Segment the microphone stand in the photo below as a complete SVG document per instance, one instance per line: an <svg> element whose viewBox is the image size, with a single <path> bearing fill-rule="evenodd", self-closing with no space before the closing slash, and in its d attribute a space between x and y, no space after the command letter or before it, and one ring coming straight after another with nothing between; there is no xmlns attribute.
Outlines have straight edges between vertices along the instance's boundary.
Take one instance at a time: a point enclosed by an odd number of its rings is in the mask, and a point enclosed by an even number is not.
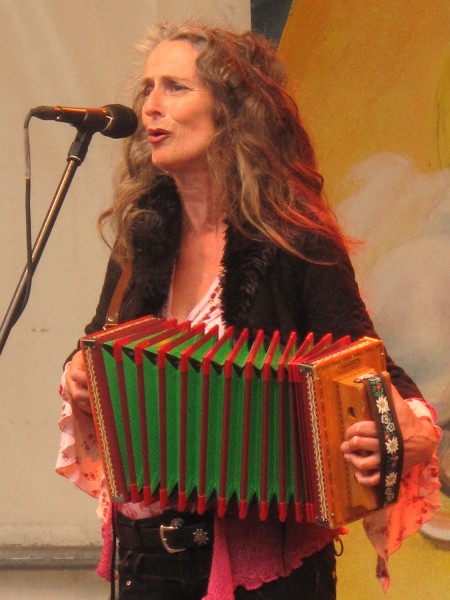
<svg viewBox="0 0 450 600"><path fill-rule="evenodd" d="M66 167L51 204L32 249L31 264L31 274L28 265L24 269L0 329L0 355L2 352L12 328L19 318L23 310L27 285L30 275L32 278L56 220L76 171L85 159L90 142L94 132L82 131L78 130L76 137L69 150Z"/></svg>

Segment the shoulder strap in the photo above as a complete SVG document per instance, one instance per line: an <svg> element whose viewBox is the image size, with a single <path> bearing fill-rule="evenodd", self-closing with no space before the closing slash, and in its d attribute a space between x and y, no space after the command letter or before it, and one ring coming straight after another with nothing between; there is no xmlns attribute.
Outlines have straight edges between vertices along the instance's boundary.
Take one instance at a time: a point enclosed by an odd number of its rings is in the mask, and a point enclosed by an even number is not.
<svg viewBox="0 0 450 600"><path fill-rule="evenodd" d="M106 315L104 328L112 327L118 323L119 312L122 301L130 280L132 271L131 265L128 263L122 267L122 272L112 296Z"/></svg>

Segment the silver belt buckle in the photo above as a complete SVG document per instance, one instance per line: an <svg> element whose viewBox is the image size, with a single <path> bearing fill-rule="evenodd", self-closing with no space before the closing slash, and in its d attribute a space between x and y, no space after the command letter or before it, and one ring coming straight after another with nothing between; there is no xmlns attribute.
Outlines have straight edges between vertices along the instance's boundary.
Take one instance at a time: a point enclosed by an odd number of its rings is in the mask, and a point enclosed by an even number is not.
<svg viewBox="0 0 450 600"><path fill-rule="evenodd" d="M170 526L160 525L160 536L162 544L164 548L168 553L172 554L182 552L186 550L186 548L173 548L169 546L168 541L166 537L166 531L173 531L178 529L184 525L184 521L180 518L176 518L171 522Z"/></svg>

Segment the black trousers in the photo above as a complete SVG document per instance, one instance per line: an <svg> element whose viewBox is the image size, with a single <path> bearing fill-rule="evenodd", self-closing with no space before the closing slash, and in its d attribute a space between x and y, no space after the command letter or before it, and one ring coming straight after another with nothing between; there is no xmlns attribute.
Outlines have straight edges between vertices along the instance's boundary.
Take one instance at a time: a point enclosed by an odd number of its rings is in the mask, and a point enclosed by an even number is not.
<svg viewBox="0 0 450 600"><path fill-rule="evenodd" d="M119 600L200 600L206 595L212 558L212 545L196 548L190 548L181 553L170 554L163 548L149 548L129 543L129 536L122 535L121 530L124 526L124 516L116 525L119 542ZM235 592L235 600L336 600L335 557L333 543L320 551L305 559L301 567L288 576L263 585L255 590L246 590L240 586ZM158 519L144 520L142 525L149 522L158 527ZM141 521L132 522L133 527L140 527ZM134 548L127 547L121 542L121 538ZM201 519L204 517L194 516L193 518Z"/></svg>

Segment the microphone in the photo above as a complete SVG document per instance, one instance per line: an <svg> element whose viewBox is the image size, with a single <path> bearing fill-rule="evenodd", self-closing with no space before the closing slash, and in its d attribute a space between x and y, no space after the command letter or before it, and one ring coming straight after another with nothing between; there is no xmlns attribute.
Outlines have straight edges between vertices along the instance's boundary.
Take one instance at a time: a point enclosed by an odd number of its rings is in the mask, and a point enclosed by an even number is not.
<svg viewBox="0 0 450 600"><path fill-rule="evenodd" d="M138 120L135 112L130 108L126 106L118 104L112 104L97 108L79 108L55 106L40 106L35 108L30 111L31 115L43 120L53 120L71 124L81 131L94 133L99 132L106 136L113 138L123 138L132 135L136 130L138 126Z"/></svg>

